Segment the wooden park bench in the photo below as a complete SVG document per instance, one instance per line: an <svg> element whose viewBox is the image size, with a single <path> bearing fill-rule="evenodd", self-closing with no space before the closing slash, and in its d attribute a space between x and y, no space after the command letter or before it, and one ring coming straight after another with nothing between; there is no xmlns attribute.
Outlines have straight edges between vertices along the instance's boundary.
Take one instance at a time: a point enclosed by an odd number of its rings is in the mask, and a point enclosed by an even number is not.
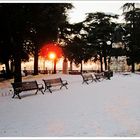
<svg viewBox="0 0 140 140"><path fill-rule="evenodd" d="M81 75L83 79L82 85L84 83L88 84L93 82L94 80L96 83L96 80L93 76L92 74L81 74Z"/></svg>
<svg viewBox="0 0 140 140"><path fill-rule="evenodd" d="M44 92L48 89L50 92L51 94L52 92L51 88L53 87L60 86L60 88L61 90L63 86L67 89L68 89L67 86L68 84L66 80L62 80L61 78L57 78L53 79L43 79L45 86Z"/></svg>
<svg viewBox="0 0 140 140"><path fill-rule="evenodd" d="M113 71L109 70L110 71L104 71L104 77L109 80L110 80L111 77L113 77Z"/></svg>
<svg viewBox="0 0 140 140"><path fill-rule="evenodd" d="M126 76L130 75L130 72L126 72L122 73L122 75Z"/></svg>
<svg viewBox="0 0 140 140"><path fill-rule="evenodd" d="M94 73L96 80L97 81L101 82L99 81L104 78L104 73L100 72L102 73Z"/></svg>
<svg viewBox="0 0 140 140"><path fill-rule="evenodd" d="M81 72L73 70L74 71L69 71L69 74L74 75L80 75L81 73Z"/></svg>
<svg viewBox="0 0 140 140"><path fill-rule="evenodd" d="M43 90L43 85L41 84L37 84L37 81L27 81L25 82L21 82L11 83L14 90L14 94L12 98L13 98L17 95L20 100L21 98L19 94L24 91L34 90L38 90L34 93L37 94L38 91L41 91L43 95L45 93L41 90Z"/></svg>

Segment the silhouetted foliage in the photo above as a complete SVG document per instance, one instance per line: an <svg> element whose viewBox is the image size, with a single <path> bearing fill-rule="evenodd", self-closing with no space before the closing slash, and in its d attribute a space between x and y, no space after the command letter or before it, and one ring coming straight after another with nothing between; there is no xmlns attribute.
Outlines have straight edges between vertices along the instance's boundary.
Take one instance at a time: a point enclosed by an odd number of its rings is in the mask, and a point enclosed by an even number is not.
<svg viewBox="0 0 140 140"><path fill-rule="evenodd" d="M66 23L66 26L62 27L61 28L61 41L64 42L63 45L64 46L63 48L65 55L69 60L69 61L73 62L77 65L81 64L81 73L82 71L82 62L86 62L95 55L95 52L90 44L88 43L87 38L87 33L85 29L86 28L84 24L84 22L80 22L75 24L70 24Z"/></svg>
<svg viewBox="0 0 140 140"><path fill-rule="evenodd" d="M135 63L136 63L140 62L140 54L139 56L140 52L140 8L138 8L137 8L137 4L135 3L127 3L125 4L124 4L122 8L123 8L123 14L125 17L126 22L127 22L125 26L125 30L126 30L124 41L125 41L126 50L128 59L127 59L128 64L132 66L132 72L135 72ZM138 6L139 7L139 4Z"/></svg>
<svg viewBox="0 0 140 140"><path fill-rule="evenodd" d="M112 19L114 19L118 18L118 15L110 15L103 13L98 12L96 13L90 13L88 14L86 19L85 22L88 28L87 27L88 36L87 38L89 43L92 44L93 48L97 49L96 50L96 56L95 58L97 59L99 54L101 66L101 71L103 71L102 62L102 57L104 57L105 70L106 68L107 70L107 62L106 57L110 55L111 44L112 44L113 40L114 30L117 24L116 25L113 21L112 23ZM107 44L108 40L111 43L110 45Z"/></svg>
<svg viewBox="0 0 140 140"><path fill-rule="evenodd" d="M2 4L1 2L0 7L0 16L1 20L0 27L0 36L4 36L4 41L5 40L8 41L8 48L7 50L4 43L2 43L3 39L1 39L1 47L2 47L6 48L7 53L9 48L11 49L10 54L6 53L6 54L9 60L12 56L12 60L14 61L15 69L15 74L14 76L15 82L19 82L22 80L21 77L21 58L29 59L28 58L28 54L34 54L35 58L35 72L33 73L37 74L38 72L38 55L39 49L44 42L49 41L56 41L58 36L58 28L66 19L66 13L67 9L73 8L71 4L63 3L32 3L8 3Z"/></svg>

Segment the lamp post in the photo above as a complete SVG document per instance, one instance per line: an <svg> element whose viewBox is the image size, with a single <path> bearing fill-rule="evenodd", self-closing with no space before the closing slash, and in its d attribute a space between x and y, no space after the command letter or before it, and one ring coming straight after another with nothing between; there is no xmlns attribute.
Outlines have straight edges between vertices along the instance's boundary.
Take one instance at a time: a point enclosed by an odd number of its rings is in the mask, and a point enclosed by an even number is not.
<svg viewBox="0 0 140 140"><path fill-rule="evenodd" d="M110 60L111 60L111 56L109 56L109 58L108 58L108 70L110 70ZM109 47L111 45L111 41L110 40L106 42ZM110 50L109 50L109 54L110 54ZM110 48L109 48L110 49Z"/></svg>
<svg viewBox="0 0 140 140"><path fill-rule="evenodd" d="M54 64L53 73L56 73L56 65L57 59L61 57L62 55L62 48L58 45L60 44L56 43L52 42L54 43L45 44L42 48L40 52L40 55L44 57L46 57L50 60L52 60Z"/></svg>
<svg viewBox="0 0 140 140"><path fill-rule="evenodd" d="M99 53L98 51L100 58L100 68L101 70L99 71L103 72L103 64L102 59L103 55L102 57L103 54L102 49L103 42L99 42L100 48Z"/></svg>

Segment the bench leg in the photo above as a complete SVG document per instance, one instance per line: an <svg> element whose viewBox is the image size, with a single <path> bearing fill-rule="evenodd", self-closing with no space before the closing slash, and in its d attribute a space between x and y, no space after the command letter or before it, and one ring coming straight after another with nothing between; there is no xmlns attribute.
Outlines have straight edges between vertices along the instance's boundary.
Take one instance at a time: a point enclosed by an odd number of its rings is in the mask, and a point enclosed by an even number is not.
<svg viewBox="0 0 140 140"><path fill-rule="evenodd" d="M87 83L85 84L90 84L86 81L83 81L82 84Z"/></svg>
<svg viewBox="0 0 140 140"><path fill-rule="evenodd" d="M45 92L47 90L46 85L44 91Z"/></svg>
<svg viewBox="0 0 140 140"><path fill-rule="evenodd" d="M11 97L14 98L16 94L14 93L15 94Z"/></svg>
<svg viewBox="0 0 140 140"><path fill-rule="evenodd" d="M95 78L91 79L95 82L97 82L97 79Z"/></svg>
<svg viewBox="0 0 140 140"><path fill-rule="evenodd" d="M14 98L15 96L16 94L20 100L21 98L18 92L14 92L14 95L11 97Z"/></svg>
<svg viewBox="0 0 140 140"><path fill-rule="evenodd" d="M52 92L50 88L49 87L48 89L50 92L51 94Z"/></svg>
<svg viewBox="0 0 140 140"><path fill-rule="evenodd" d="M45 93L41 90L39 90L42 92L43 95Z"/></svg>
<svg viewBox="0 0 140 140"><path fill-rule="evenodd" d="M50 87L45 86L44 92L48 89L51 94L52 92L51 90ZM42 90L42 92L43 92L43 91Z"/></svg>
<svg viewBox="0 0 140 140"><path fill-rule="evenodd" d="M34 93L37 94L38 90L37 88L37 91Z"/></svg>
<svg viewBox="0 0 140 140"><path fill-rule="evenodd" d="M41 91L43 95L45 93L41 90L43 89L37 89L36 93L35 93L36 95L38 91Z"/></svg>
<svg viewBox="0 0 140 140"><path fill-rule="evenodd" d="M109 75L108 75L107 78L109 81L111 76Z"/></svg>
<svg viewBox="0 0 140 140"><path fill-rule="evenodd" d="M90 84L86 81L85 81L88 86Z"/></svg>
<svg viewBox="0 0 140 140"><path fill-rule="evenodd" d="M19 96L19 92L17 95L19 99L21 99L20 94Z"/></svg>
<svg viewBox="0 0 140 140"><path fill-rule="evenodd" d="M66 85L65 84L65 88L68 89Z"/></svg>
<svg viewBox="0 0 140 140"><path fill-rule="evenodd" d="M62 84L60 88L61 90L64 85L66 89L68 89L66 85L64 83L63 86Z"/></svg>
<svg viewBox="0 0 140 140"><path fill-rule="evenodd" d="M96 80L93 79L92 78L90 83L91 83ZM88 81L90 81L89 79Z"/></svg>
<svg viewBox="0 0 140 140"><path fill-rule="evenodd" d="M96 81L100 82L100 78L96 78Z"/></svg>

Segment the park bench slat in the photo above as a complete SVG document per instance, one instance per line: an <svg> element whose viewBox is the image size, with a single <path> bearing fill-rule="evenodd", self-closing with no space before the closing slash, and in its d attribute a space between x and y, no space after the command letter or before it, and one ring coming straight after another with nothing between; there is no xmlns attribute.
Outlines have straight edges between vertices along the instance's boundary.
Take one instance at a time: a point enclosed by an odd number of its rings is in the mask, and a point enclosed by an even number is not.
<svg viewBox="0 0 140 140"><path fill-rule="evenodd" d="M89 82L91 82L95 81L96 83L96 78L94 78L92 74L81 74L81 75L83 79L82 85L84 83L89 84Z"/></svg>
<svg viewBox="0 0 140 140"><path fill-rule="evenodd" d="M44 92L48 89L50 92L51 94L52 92L51 88L53 87L60 86L60 89L62 89L63 85L67 90L68 88L67 89L68 82L65 80L60 79L62 78L57 78L53 79L43 79L45 86Z"/></svg>
<svg viewBox="0 0 140 140"><path fill-rule="evenodd" d="M27 81L25 82L21 82L11 83L14 90L14 94L12 98L13 98L17 95L20 100L21 98L22 97L18 94L24 91L37 90L35 93L36 95L38 91L41 91L43 95L45 93L41 90L43 90L43 85L42 84L38 84L37 81Z"/></svg>
<svg viewBox="0 0 140 140"><path fill-rule="evenodd" d="M100 81L100 79L104 78L104 73L102 72L100 73L94 73L95 77L97 81Z"/></svg>

